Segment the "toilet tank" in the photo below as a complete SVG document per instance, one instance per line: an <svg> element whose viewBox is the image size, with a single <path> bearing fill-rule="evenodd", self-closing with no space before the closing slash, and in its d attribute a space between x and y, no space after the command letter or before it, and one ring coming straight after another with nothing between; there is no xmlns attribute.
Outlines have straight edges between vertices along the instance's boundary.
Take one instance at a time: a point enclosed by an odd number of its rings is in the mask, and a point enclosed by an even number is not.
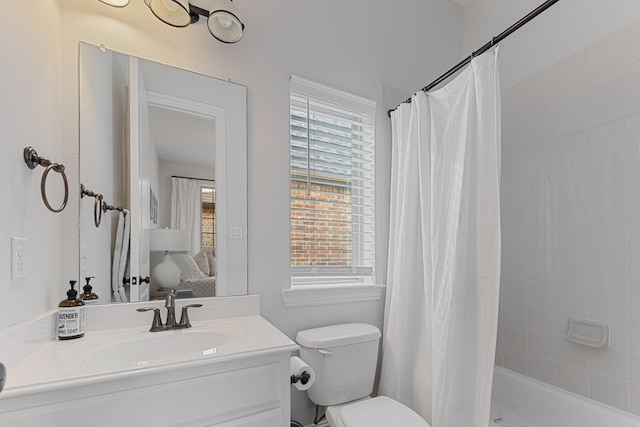
<svg viewBox="0 0 640 427"><path fill-rule="evenodd" d="M315 372L315 382L308 391L309 398L318 405L329 406L344 403L362 398L371 395L376 371L379 340L381 333L375 326L361 323L350 323L305 330L298 332L296 340L300 347L300 356Z"/></svg>

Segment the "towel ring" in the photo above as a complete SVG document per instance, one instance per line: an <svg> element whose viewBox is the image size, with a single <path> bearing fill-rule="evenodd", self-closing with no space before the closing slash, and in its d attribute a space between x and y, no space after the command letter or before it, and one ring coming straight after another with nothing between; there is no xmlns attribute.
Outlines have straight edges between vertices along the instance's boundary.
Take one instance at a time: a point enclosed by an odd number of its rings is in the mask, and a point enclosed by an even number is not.
<svg viewBox="0 0 640 427"><path fill-rule="evenodd" d="M98 194L95 198L94 203L94 222L96 227L99 227L101 223L103 211L102 206L103 201L102 203L103 198L102 194Z"/></svg>
<svg viewBox="0 0 640 427"><path fill-rule="evenodd" d="M64 165L60 163L53 163L47 158L38 155L37 151L31 146L26 146L23 151L23 155L25 162L30 169L34 169L39 165L45 167L41 180L41 196L46 207L51 211L55 213L61 212L67 205L69 193L69 187ZM64 183L64 198L62 203L59 208L55 209L50 205L46 192L46 182L48 175L51 170L53 170L61 175Z"/></svg>
<svg viewBox="0 0 640 427"><path fill-rule="evenodd" d="M88 189L81 183L81 199L85 196L94 197L94 223L96 227L99 227L101 223L103 211L103 195L99 193L96 193Z"/></svg>
<svg viewBox="0 0 640 427"><path fill-rule="evenodd" d="M100 226L102 218L104 212L111 211L116 211L123 212L125 216L129 212L124 208L120 206L115 206L111 205L104 201L104 197L101 193L97 193L93 191L88 189L81 182L80 186L81 190L81 199L85 196L94 197L94 223L96 227Z"/></svg>

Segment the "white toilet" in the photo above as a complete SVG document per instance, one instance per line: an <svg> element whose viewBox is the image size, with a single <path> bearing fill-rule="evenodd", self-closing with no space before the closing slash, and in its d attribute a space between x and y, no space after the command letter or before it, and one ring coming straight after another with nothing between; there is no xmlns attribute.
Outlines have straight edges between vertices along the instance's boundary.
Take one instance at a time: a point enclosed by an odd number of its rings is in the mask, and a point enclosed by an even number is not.
<svg viewBox="0 0 640 427"><path fill-rule="evenodd" d="M327 407L326 416L331 427L429 427L429 424L411 409L392 399L382 396L373 398L369 397L373 389L377 360L380 331L374 326L368 324L352 323L305 330L298 332L296 339L300 347L300 356L315 372L315 381L308 391L309 398L316 404Z"/></svg>

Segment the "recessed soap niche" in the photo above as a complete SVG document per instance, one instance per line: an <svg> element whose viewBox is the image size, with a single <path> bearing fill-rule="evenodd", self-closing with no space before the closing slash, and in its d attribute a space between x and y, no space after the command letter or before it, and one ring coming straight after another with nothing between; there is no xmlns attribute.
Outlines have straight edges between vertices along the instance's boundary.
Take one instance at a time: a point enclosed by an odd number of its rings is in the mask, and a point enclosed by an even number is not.
<svg viewBox="0 0 640 427"><path fill-rule="evenodd" d="M571 342L593 348L605 348L609 346L609 325L603 322L593 320L578 318L570 318L566 339Z"/></svg>

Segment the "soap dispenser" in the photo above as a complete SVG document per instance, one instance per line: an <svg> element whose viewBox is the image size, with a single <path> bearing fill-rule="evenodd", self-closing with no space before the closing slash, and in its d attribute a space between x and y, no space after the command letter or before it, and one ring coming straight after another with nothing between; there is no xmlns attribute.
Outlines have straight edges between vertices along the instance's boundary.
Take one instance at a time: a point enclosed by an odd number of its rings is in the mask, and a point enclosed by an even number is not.
<svg viewBox="0 0 640 427"><path fill-rule="evenodd" d="M58 339L65 340L79 338L84 336L85 330L85 323L84 302L77 298L78 291L73 288L77 282L72 280L70 282L70 289L67 293L67 299L61 301L58 307Z"/></svg>
<svg viewBox="0 0 640 427"><path fill-rule="evenodd" d="M86 283L83 288L84 293L80 295L80 299L84 302L85 305L90 305L97 304L99 299L98 295L92 292L92 287L89 281L95 277L91 276L89 277L85 277Z"/></svg>

